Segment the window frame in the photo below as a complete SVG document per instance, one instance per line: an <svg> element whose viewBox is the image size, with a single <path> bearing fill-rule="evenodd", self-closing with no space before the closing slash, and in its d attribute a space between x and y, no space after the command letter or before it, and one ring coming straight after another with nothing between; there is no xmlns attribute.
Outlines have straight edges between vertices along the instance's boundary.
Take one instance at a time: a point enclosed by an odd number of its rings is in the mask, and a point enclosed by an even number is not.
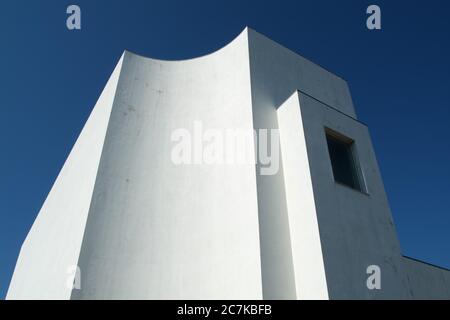
<svg viewBox="0 0 450 320"><path fill-rule="evenodd" d="M355 140L336 131L325 126L325 130L324 130L328 153L333 179L335 183L349 188L356 191L366 194L368 194L367 186L366 185L364 175L362 170ZM337 180L335 172L336 167L333 163L329 145L329 140L334 140L335 142L343 144L347 148L346 152L348 153L348 159L351 172L350 173L354 181L354 186L351 185L342 181Z"/></svg>

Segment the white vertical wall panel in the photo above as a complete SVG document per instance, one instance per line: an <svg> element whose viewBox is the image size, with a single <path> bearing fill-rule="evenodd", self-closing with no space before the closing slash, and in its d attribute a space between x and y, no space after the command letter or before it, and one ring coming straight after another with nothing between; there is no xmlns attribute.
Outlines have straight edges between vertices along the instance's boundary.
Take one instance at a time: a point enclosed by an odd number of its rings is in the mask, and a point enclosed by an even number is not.
<svg viewBox="0 0 450 320"><path fill-rule="evenodd" d="M68 284L71 273L70 267L77 265L85 226L101 154L123 60L122 56L97 102L55 182L22 246L13 276L7 294L7 299L70 299L71 290Z"/></svg>
<svg viewBox="0 0 450 320"><path fill-rule="evenodd" d="M328 293L318 224L308 156L301 115L298 92L295 92L289 99L278 108L278 121L280 133L280 142L282 158L284 168L286 197L292 248L296 294L297 299L307 300L314 299L328 299Z"/></svg>
<svg viewBox="0 0 450 320"><path fill-rule="evenodd" d="M174 164L171 159L172 146L171 135L176 129L185 128L194 134L194 122L201 122L204 129L225 130L229 128L252 131L253 127L251 103L247 33L243 33L224 48L210 55L186 61L161 61L126 53L94 191L79 262L85 283L81 290L74 290L72 299L201 299L262 299L262 293L255 164ZM254 148L251 139L248 147Z"/></svg>

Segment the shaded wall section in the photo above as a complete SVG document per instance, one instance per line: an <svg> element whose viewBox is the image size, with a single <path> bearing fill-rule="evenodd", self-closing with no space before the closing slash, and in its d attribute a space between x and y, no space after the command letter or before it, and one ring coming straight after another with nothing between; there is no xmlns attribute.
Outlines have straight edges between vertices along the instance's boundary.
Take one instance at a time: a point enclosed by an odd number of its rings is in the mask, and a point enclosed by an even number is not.
<svg viewBox="0 0 450 320"><path fill-rule="evenodd" d="M404 268L407 275L410 292L413 299L450 299L450 270L436 266L404 256L403 261Z"/></svg>
<svg viewBox="0 0 450 320"><path fill-rule="evenodd" d="M302 90L317 98L334 105L342 112L355 117L352 101L346 82L342 79L251 29L247 29L248 33L253 124L255 129L278 129L277 108L283 103L297 90ZM279 171L274 175L260 175L261 168L259 163L256 168L257 173L258 207L260 229L262 276L264 295L264 299L293 299L298 298L296 293L291 241L285 185L284 163L280 160Z"/></svg>

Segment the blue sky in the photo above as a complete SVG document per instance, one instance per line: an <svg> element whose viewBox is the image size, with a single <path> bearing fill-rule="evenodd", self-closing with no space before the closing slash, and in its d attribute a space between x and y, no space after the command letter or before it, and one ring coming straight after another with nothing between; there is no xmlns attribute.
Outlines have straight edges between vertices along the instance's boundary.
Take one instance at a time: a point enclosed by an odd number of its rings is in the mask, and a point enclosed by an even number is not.
<svg viewBox="0 0 450 320"><path fill-rule="evenodd" d="M450 268L450 58L450 2L442 0L414 1L317 0L313 1L170 1L61 1L16 1L3 1L0 11L0 147L0 298L5 296L20 247L43 202L100 93L123 50L127 49L146 56L165 59L184 59L212 52L229 42L247 25L346 79L349 83L359 119L369 127L404 254ZM378 4L382 11L382 31L368 31L365 25L366 9L369 4ZM69 32L66 27L66 9L69 4L79 4L82 12L82 30Z"/></svg>

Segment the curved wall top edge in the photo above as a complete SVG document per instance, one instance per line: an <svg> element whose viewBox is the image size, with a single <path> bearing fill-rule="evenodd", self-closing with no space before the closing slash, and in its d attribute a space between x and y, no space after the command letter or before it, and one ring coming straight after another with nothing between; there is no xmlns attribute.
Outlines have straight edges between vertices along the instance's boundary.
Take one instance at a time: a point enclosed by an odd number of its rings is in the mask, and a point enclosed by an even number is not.
<svg viewBox="0 0 450 320"><path fill-rule="evenodd" d="M184 59L172 59L174 60L166 59L156 58L139 54L127 49L123 50L125 54L129 54L136 57L144 60L162 63L178 63L191 62L200 60L208 58L220 53L224 50L232 46L247 34L248 28L249 27L245 27L241 32L230 41L221 47L211 52L205 54L190 58Z"/></svg>
<svg viewBox="0 0 450 320"><path fill-rule="evenodd" d="M175 63L188 62L207 58L215 55L221 52L225 49L231 46L235 43L242 37L248 34L249 30L259 33L259 32L253 29L247 26L227 43L221 47L215 50L208 53L193 57L184 59L165 59L153 57L137 53L132 51L126 48L123 53L125 53L145 60L164 63ZM344 77L331 71L325 67L318 63L313 61L308 58L289 48L276 41L269 38L263 34L260 34L277 45L282 47L288 50L294 54L306 60L310 63L327 72L337 77L343 81L348 82Z"/></svg>

